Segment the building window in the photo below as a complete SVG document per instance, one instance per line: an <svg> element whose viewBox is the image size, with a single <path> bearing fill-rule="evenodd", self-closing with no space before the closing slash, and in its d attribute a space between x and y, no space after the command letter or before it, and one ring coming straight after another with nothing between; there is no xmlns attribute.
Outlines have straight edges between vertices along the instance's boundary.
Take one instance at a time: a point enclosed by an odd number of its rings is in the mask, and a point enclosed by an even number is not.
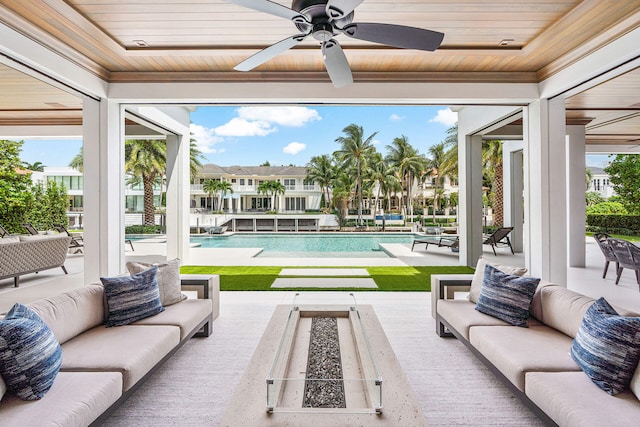
<svg viewBox="0 0 640 427"><path fill-rule="evenodd" d="M285 197L285 211L306 211L306 197Z"/></svg>
<svg viewBox="0 0 640 427"><path fill-rule="evenodd" d="M253 185L253 179L248 179L248 185L251 186Z"/></svg>
<svg viewBox="0 0 640 427"><path fill-rule="evenodd" d="M242 186L246 185L245 184L245 179L239 179L239 184Z"/></svg>
<svg viewBox="0 0 640 427"><path fill-rule="evenodd" d="M286 190L295 190L296 188L296 180L294 179L284 179L284 185Z"/></svg>
<svg viewBox="0 0 640 427"><path fill-rule="evenodd" d="M236 179L234 178L232 178L231 181L232 184L235 184L236 183Z"/></svg>

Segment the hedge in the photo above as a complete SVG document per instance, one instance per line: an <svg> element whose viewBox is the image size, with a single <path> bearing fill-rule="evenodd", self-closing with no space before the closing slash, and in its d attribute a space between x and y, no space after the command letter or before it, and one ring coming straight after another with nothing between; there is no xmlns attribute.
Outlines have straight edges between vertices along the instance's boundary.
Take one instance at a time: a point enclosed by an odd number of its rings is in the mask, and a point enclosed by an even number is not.
<svg viewBox="0 0 640 427"><path fill-rule="evenodd" d="M587 231L594 232L602 232L612 234L635 236L640 236L640 216L638 215L597 214L587 214L586 223L587 221Z"/></svg>

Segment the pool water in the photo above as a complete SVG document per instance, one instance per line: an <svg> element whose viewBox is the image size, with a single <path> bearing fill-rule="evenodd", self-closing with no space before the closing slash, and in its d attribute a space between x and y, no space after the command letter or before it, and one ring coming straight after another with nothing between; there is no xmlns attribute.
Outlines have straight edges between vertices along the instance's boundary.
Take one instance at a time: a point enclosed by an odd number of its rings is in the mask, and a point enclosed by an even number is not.
<svg viewBox="0 0 640 427"><path fill-rule="evenodd" d="M221 236L191 237L191 243L198 243L203 248L262 248L263 252L258 256L265 257L323 257L389 257L381 248L379 243L399 243L408 244L412 243L414 235L410 233L400 234L365 234L347 233L341 234L333 233L329 234L307 233L253 233L249 234L236 234L228 236Z"/></svg>

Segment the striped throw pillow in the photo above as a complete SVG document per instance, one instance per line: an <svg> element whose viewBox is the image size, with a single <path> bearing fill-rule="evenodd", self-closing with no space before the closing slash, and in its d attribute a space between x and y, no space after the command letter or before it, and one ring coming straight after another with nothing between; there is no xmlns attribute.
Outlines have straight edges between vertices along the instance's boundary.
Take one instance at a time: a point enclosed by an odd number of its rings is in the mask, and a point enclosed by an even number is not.
<svg viewBox="0 0 640 427"><path fill-rule="evenodd" d="M107 318L104 324L108 327L127 325L136 321L158 314L164 310L160 300L157 278L158 267L156 266L135 275L107 278L100 278L105 290L105 294L108 310Z"/></svg>
<svg viewBox="0 0 640 427"><path fill-rule="evenodd" d="M580 327L572 344L571 351L572 358L595 384L610 395L616 395L628 387L640 359L640 317L632 317L620 316L603 297L593 303L586 312Z"/></svg>
<svg viewBox="0 0 640 427"><path fill-rule="evenodd" d="M62 353L61 348L54 334L46 324L33 310L17 302L4 319L0 321L0 374L6 383L8 390L23 400L40 400L52 386L62 362Z"/></svg>
<svg viewBox="0 0 640 427"><path fill-rule="evenodd" d="M488 264L485 267L483 283L476 306L476 310L480 312L502 320L512 325L522 327L528 327L527 322L529 317L529 313L533 297L540 280L539 278L517 276L505 273Z"/></svg>

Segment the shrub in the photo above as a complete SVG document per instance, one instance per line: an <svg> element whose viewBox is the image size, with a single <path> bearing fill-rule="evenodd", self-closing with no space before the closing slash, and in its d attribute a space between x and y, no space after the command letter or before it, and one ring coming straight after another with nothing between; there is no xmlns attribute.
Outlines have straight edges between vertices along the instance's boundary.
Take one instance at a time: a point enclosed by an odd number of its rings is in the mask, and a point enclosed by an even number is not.
<svg viewBox="0 0 640 427"><path fill-rule="evenodd" d="M586 213L589 214L620 214L625 215L629 213L622 203L616 202L606 201L608 202L601 202L591 206L587 206Z"/></svg>
<svg viewBox="0 0 640 427"><path fill-rule="evenodd" d="M640 215L598 214L587 214L587 231L594 232L602 232L610 234L627 235L631 236L640 235Z"/></svg>
<svg viewBox="0 0 640 427"><path fill-rule="evenodd" d="M126 227L125 228L125 234L157 234L163 232L163 227L159 225L152 226L138 225L131 225Z"/></svg>

